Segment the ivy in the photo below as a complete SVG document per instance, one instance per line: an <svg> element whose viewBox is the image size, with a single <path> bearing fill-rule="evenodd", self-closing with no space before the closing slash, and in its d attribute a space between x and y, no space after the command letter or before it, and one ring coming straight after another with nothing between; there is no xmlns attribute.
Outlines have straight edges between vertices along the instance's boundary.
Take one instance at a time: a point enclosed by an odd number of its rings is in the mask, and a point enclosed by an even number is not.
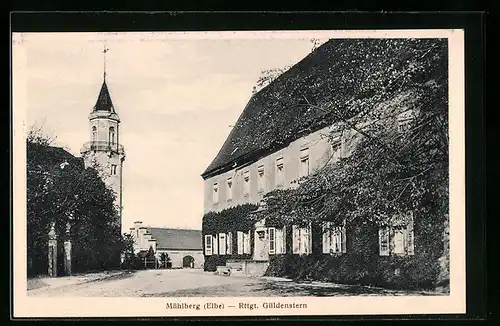
<svg viewBox="0 0 500 326"><path fill-rule="evenodd" d="M204 215L202 221L202 234L212 234L233 232L236 233L237 231L248 232L258 220L255 216L250 213L258 208L258 206L253 204L245 204L228 208L218 212L210 212Z"/></svg>

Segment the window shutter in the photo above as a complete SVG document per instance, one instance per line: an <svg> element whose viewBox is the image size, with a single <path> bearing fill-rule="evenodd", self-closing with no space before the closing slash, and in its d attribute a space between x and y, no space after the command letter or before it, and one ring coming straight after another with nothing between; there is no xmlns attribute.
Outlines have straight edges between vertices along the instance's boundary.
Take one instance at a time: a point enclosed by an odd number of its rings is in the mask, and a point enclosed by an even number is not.
<svg viewBox="0 0 500 326"><path fill-rule="evenodd" d="M379 252L380 256L389 256L389 239L388 228L386 227L381 227L379 230Z"/></svg>
<svg viewBox="0 0 500 326"><path fill-rule="evenodd" d="M238 255L244 254L243 253L243 232L239 231L237 231L237 251Z"/></svg>
<svg viewBox="0 0 500 326"><path fill-rule="evenodd" d="M300 242L299 235L299 230L296 225L293 225L292 228L292 240L293 250L293 254L299 254L300 252L300 247L299 240Z"/></svg>
<svg viewBox="0 0 500 326"><path fill-rule="evenodd" d="M407 242L406 240L407 246L407 254L410 255L414 255L414 229L413 212L409 212L408 216L407 227Z"/></svg>
<svg viewBox="0 0 500 326"><path fill-rule="evenodd" d="M330 251L330 232L329 228L330 224L329 222L324 222L322 228L322 244L323 252L324 254L328 254Z"/></svg>
<svg viewBox="0 0 500 326"><path fill-rule="evenodd" d="M216 236L212 236L212 240L213 252L214 255L218 255L218 237Z"/></svg>
<svg viewBox="0 0 500 326"><path fill-rule="evenodd" d="M227 249L226 251L228 255L231 255L232 253L232 234L233 233L229 232L226 237L227 241Z"/></svg>
<svg viewBox="0 0 500 326"><path fill-rule="evenodd" d="M346 221L344 218L343 223L343 224L341 228L341 251L342 253L346 253Z"/></svg>
<svg viewBox="0 0 500 326"><path fill-rule="evenodd" d="M280 253L286 254L286 245L287 241L286 243L287 235L286 237L287 232L286 231L286 226L284 226L282 230L283 230L282 233L283 234L282 237L282 252Z"/></svg>
<svg viewBox="0 0 500 326"><path fill-rule="evenodd" d="M208 255L206 256L212 255L212 236L210 235L205 235L205 255Z"/></svg>
<svg viewBox="0 0 500 326"><path fill-rule="evenodd" d="M311 245L310 242L311 238L310 235L310 231L309 227L305 227L300 229L300 235L302 242L302 253L307 254L309 254Z"/></svg>
<svg viewBox="0 0 500 326"><path fill-rule="evenodd" d="M276 232L276 249L275 253L277 254L281 254L283 250L283 229L276 229L275 234Z"/></svg>
<svg viewBox="0 0 500 326"><path fill-rule="evenodd" d="M244 233L244 253L246 254L250 254L250 237L251 239L250 232L252 231L248 231L248 233Z"/></svg>

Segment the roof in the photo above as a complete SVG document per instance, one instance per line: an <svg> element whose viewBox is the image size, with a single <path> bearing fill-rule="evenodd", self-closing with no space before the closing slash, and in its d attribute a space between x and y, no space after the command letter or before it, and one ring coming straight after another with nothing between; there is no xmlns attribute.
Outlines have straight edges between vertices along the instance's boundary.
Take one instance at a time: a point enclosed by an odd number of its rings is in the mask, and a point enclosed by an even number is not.
<svg viewBox="0 0 500 326"><path fill-rule="evenodd" d="M149 227L148 226L148 230L151 234L153 239L155 239L157 248L162 249L189 250L202 250L202 234L201 230L185 229L156 228Z"/></svg>
<svg viewBox="0 0 500 326"><path fill-rule="evenodd" d="M58 165L66 161L69 163L78 165L83 168L84 164L83 158L74 156L63 148L55 146L43 145L27 142L27 157L30 163L41 166L49 167Z"/></svg>
<svg viewBox="0 0 500 326"><path fill-rule="evenodd" d="M93 111L104 111L115 112L108 88L105 80L104 80L97 100L95 106L94 105Z"/></svg>
<svg viewBox="0 0 500 326"><path fill-rule="evenodd" d="M368 88L374 71L383 71L392 64L400 67L411 60L419 60L412 51L416 49L422 53L429 48L436 48L440 51L446 50L446 40L430 39L332 39L316 49L268 85L252 96L243 111L217 155L202 174L203 179L229 170L234 166L249 163L287 146L293 141L305 135L323 128L336 122L336 118L322 110L321 105L333 104L343 110L349 100L365 96L360 90ZM349 113L346 109L344 118L350 118ZM429 77L435 71L426 71ZM441 62L437 62L436 69L440 67Z"/></svg>

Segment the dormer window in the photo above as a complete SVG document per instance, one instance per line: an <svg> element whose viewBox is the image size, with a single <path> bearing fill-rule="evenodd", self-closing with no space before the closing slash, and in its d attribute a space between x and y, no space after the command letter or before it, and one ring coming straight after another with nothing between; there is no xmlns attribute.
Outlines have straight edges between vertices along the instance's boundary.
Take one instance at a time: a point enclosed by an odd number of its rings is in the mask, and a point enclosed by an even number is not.
<svg viewBox="0 0 500 326"><path fill-rule="evenodd" d="M96 141L97 139L97 130L96 126L93 126L92 129L92 141Z"/></svg>
<svg viewBox="0 0 500 326"><path fill-rule="evenodd" d="M232 177L229 177L227 180L227 200L230 201L232 200L232 194L233 190L232 188L233 184Z"/></svg>
<svg viewBox="0 0 500 326"><path fill-rule="evenodd" d="M278 187L283 186L284 182L284 167L283 158L281 157L276 160L276 186Z"/></svg>
<svg viewBox="0 0 500 326"><path fill-rule="evenodd" d="M264 192L265 188L264 168L264 166L263 165L261 166L259 166L257 170L258 172L258 189L259 193Z"/></svg>
<svg viewBox="0 0 500 326"><path fill-rule="evenodd" d="M213 203L216 204L217 204L219 199L218 188L218 183L214 183L213 188Z"/></svg>
<svg viewBox="0 0 500 326"><path fill-rule="evenodd" d="M115 143L115 131L114 127L110 127L109 130L109 140L111 144Z"/></svg>
<svg viewBox="0 0 500 326"><path fill-rule="evenodd" d="M250 176L249 171L245 171L243 175L244 187L244 195L247 196L249 195L250 191Z"/></svg>

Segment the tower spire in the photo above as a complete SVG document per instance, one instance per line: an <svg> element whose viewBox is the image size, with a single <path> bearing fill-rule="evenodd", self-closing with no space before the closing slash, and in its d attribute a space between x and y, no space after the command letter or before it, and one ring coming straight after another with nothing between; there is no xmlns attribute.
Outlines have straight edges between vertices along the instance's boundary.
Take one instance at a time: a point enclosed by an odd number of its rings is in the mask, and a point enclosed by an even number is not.
<svg viewBox="0 0 500 326"><path fill-rule="evenodd" d="M103 51L103 57L104 63L103 76L105 82L106 76L106 54L109 50L106 46L106 42L104 42Z"/></svg>

